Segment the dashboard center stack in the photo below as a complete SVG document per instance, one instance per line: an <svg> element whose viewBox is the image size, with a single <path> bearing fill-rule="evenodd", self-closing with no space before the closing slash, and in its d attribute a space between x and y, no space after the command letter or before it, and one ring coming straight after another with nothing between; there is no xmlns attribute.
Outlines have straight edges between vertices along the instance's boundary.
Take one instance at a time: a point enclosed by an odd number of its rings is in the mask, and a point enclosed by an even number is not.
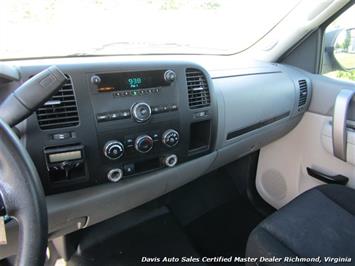
<svg viewBox="0 0 355 266"><path fill-rule="evenodd" d="M76 72L69 68L65 72L67 80L61 89L39 109L28 124L30 139L27 146L40 174L46 193L50 194L83 188L104 183L119 182L124 179L133 178L142 178L150 172L174 167L211 152L214 143L213 134L214 107L211 103L210 82L205 71L198 66L192 67L187 63L164 64L151 62L127 63L120 65L109 65L98 68L83 68Z"/></svg>
<svg viewBox="0 0 355 266"><path fill-rule="evenodd" d="M105 176L110 182L117 182L123 178L165 167L173 167L177 164L186 160L188 148L188 143L180 140L187 138L182 112L180 112L181 93L178 85L176 71L169 69L158 70L112 73L93 73L90 78L92 89L91 99L96 119L98 142L102 150L100 158L102 166L98 175Z"/></svg>

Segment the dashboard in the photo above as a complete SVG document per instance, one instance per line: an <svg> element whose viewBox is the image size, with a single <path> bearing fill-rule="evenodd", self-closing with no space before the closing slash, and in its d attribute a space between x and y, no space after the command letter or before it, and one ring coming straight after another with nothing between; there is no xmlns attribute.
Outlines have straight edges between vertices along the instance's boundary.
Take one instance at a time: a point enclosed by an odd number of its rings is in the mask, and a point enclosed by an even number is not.
<svg viewBox="0 0 355 266"><path fill-rule="evenodd" d="M47 194L65 192L104 183L116 183L124 179L135 177L165 168L170 168L211 152L214 146L217 108L213 101L213 86L207 72L203 69L192 64L177 64L158 64L127 66L101 67L94 69L88 69L84 66L77 69L62 68L67 76L67 81L62 88L38 109L36 113L27 121L26 130L27 148L37 167ZM31 71L28 76L37 74Z"/></svg>
<svg viewBox="0 0 355 266"><path fill-rule="evenodd" d="M163 56L144 56L140 57L117 57L54 59L16 62L12 69L19 77L18 81L0 77L1 99L22 83L49 66L55 64L66 74L67 80L63 87L26 120L16 127L38 170L47 198L50 238L54 238L89 226L117 215L171 191L201 176L260 148L290 132L300 121L310 102L312 85L306 72L287 65L251 61L238 63L206 58L184 58L177 56L168 59ZM0 252L0 258L9 255L16 245L16 227L8 230L13 242Z"/></svg>

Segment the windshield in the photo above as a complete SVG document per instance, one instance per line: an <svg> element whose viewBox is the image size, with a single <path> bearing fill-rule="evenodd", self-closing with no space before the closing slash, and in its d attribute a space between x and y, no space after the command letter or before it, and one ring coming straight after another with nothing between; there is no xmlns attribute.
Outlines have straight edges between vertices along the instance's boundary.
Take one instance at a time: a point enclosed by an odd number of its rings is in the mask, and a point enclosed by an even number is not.
<svg viewBox="0 0 355 266"><path fill-rule="evenodd" d="M245 1L227 0L144 0L34 0L6 0L1 2L0 15L0 59L48 57L65 56L100 55L133 54L226 54L237 53L246 49L255 43L266 34L296 6L298 0L249 0Z"/></svg>

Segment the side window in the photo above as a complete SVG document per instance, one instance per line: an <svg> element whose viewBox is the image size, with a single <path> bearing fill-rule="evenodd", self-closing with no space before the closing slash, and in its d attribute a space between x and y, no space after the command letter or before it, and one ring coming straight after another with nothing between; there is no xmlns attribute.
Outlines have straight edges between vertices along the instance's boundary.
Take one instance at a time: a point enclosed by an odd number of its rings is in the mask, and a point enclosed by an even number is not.
<svg viewBox="0 0 355 266"><path fill-rule="evenodd" d="M338 17L326 28L324 36L324 47L322 65L322 74L331 77L355 81L355 5L353 5Z"/></svg>

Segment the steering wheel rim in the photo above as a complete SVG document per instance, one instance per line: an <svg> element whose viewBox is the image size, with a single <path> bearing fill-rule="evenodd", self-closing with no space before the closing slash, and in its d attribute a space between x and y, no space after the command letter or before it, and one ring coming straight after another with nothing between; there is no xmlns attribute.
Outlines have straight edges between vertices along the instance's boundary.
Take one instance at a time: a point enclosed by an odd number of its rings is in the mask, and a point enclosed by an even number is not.
<svg viewBox="0 0 355 266"><path fill-rule="evenodd" d="M0 119L0 194L6 209L7 215L17 220L19 227L19 245L15 265L20 266L42 266L44 265L48 236L48 221L45 197L42 185L36 169L28 153L10 127L4 121Z"/></svg>

